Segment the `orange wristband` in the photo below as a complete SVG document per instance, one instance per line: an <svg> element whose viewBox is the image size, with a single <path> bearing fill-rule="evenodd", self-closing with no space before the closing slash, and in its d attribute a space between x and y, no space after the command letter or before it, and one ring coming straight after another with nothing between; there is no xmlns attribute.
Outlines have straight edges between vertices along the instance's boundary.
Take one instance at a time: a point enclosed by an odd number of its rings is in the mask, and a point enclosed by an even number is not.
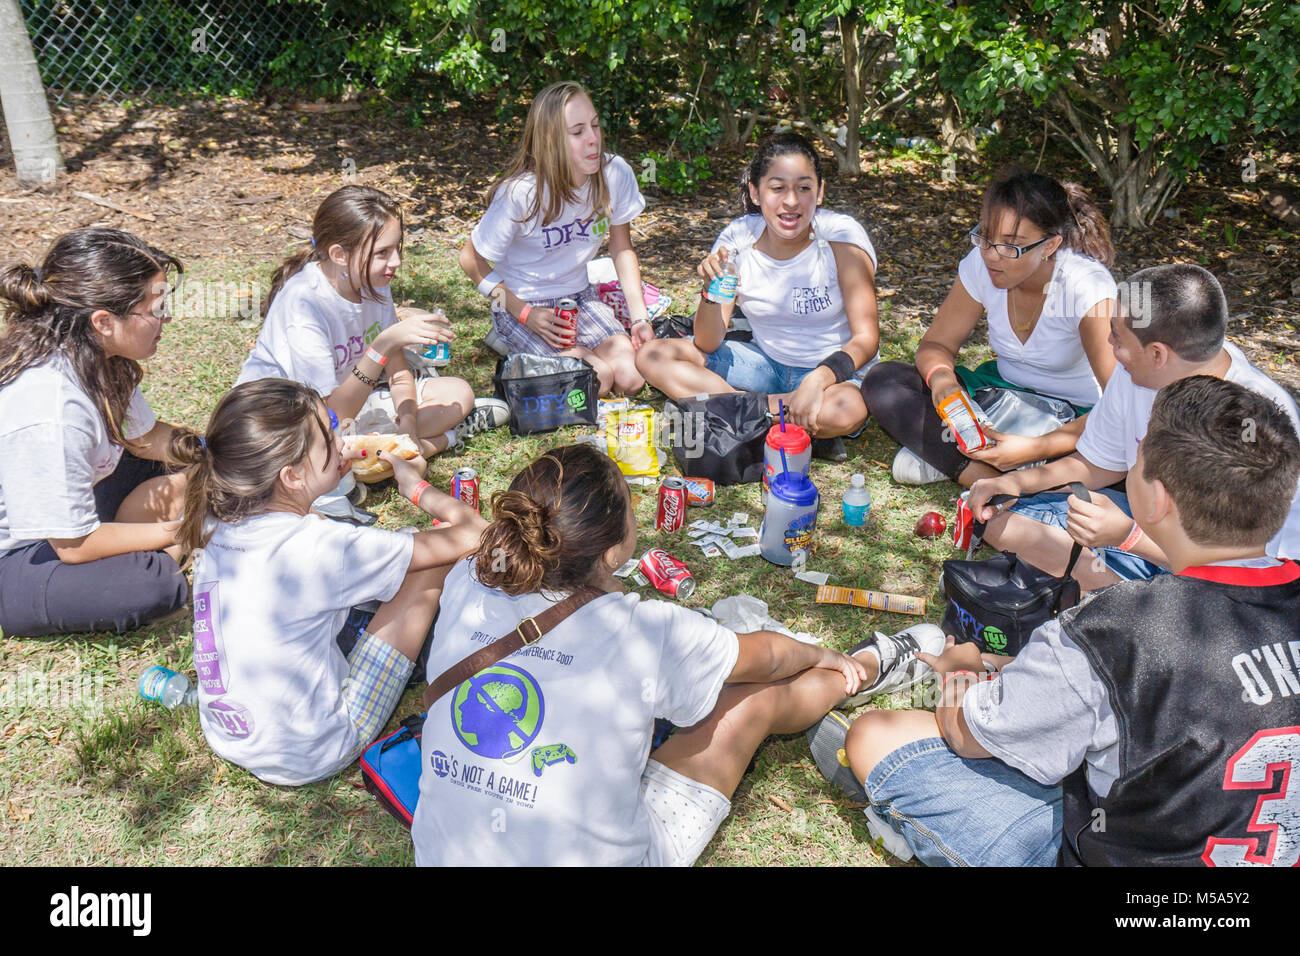
<svg viewBox="0 0 1300 956"><path fill-rule="evenodd" d="M934 373L940 369L946 369L955 373L955 369L948 366L940 365L935 365L924 378L924 384L928 390L930 386L930 380Z"/></svg>
<svg viewBox="0 0 1300 956"><path fill-rule="evenodd" d="M411 495L410 499L417 508L420 506L420 499L424 491L432 486L427 480L421 480L415 487Z"/></svg>
<svg viewBox="0 0 1300 956"><path fill-rule="evenodd" d="M518 317L518 320L521 325L526 325L527 318L532 308L531 304L525 304Z"/></svg>
<svg viewBox="0 0 1300 956"><path fill-rule="evenodd" d="M1128 552L1134 547L1142 535L1142 530L1135 520L1128 536L1118 547L1121 551Z"/></svg>

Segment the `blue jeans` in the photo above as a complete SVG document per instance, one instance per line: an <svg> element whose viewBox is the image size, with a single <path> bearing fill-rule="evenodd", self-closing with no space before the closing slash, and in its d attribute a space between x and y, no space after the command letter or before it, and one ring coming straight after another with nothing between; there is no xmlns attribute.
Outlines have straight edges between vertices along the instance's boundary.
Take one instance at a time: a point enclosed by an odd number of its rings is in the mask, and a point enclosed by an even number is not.
<svg viewBox="0 0 1300 956"><path fill-rule="evenodd" d="M732 340L724 340L716 351L705 354L705 368L723 378L736 389L772 394L781 394L794 391L802 381L815 367L786 366L765 354L757 343ZM856 371L849 381L859 386L869 367L869 364Z"/></svg>
<svg viewBox="0 0 1300 956"><path fill-rule="evenodd" d="M1021 499L1009 506L1008 510L1047 525L1066 530L1069 492L1048 492ZM1140 557L1111 546L1093 549L1098 552L1108 568L1122 580L1149 580L1160 574L1168 574L1166 570ZM1108 496L1127 516L1132 517L1126 494L1109 489L1091 492Z"/></svg>
<svg viewBox="0 0 1300 956"><path fill-rule="evenodd" d="M903 837L918 859L931 866L1054 866L1060 849L1063 819L1061 787L1042 785L995 758L969 759L956 755L941 737L913 741L889 753L869 773L863 785L876 812Z"/></svg>

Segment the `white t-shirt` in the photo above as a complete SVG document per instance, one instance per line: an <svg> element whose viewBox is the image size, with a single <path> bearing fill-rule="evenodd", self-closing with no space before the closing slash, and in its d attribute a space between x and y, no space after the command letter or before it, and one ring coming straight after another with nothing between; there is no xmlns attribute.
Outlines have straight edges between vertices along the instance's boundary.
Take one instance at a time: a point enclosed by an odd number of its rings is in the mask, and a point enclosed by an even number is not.
<svg viewBox="0 0 1300 956"><path fill-rule="evenodd" d="M200 724L213 751L273 784L300 785L325 777L370 741L360 741L343 703L342 686L350 667L335 641L351 607L372 600L389 601L401 587L410 563L414 539L409 535L320 518L273 511L230 524L219 522L209 544L197 554L194 569L194 659L198 677Z"/></svg>
<svg viewBox="0 0 1300 956"><path fill-rule="evenodd" d="M286 281L272 302L254 349L242 367L236 384L269 377L294 380L314 388L323 397L328 396L346 379L370 343L383 331L398 321L389 288L376 288L379 300L364 299L360 304L347 300L331 285L316 262L310 262Z"/></svg>
<svg viewBox="0 0 1300 956"><path fill-rule="evenodd" d="M735 300L750 323L755 341L767 356L785 365L810 369L849 341L851 333L838 280L838 268L830 242L847 242L865 250L875 266L876 255L864 228L849 216L819 209L814 218L814 241L803 251L789 260L776 260L753 247L765 228L764 216L754 213L730 222L714 244L714 251L724 245L738 250L739 284ZM879 358L878 352L866 364L873 365Z"/></svg>
<svg viewBox="0 0 1300 956"><path fill-rule="evenodd" d="M653 719L663 717L682 727L697 723L710 713L740 651L735 633L682 606L626 593L602 595L560 623L534 646L527 647L449 692L432 706L423 729L420 795L412 829L417 865L631 865L643 862L651 843L650 823L640 798L640 779L650 751ZM448 574L428 667L430 681L474 651L508 633L525 617L538 615L552 603L536 593L515 598L477 583L466 560Z"/></svg>
<svg viewBox="0 0 1300 956"><path fill-rule="evenodd" d="M999 375L1011 383L1082 406L1095 405L1102 391L1085 352L1079 330L1080 319L1103 300L1117 298L1117 285L1107 268L1096 260L1063 247L1056 254L1053 276L1040 315L1027 341L1022 343L1012 329L1007 304L1007 290L994 287L979 250L973 247L958 265L959 278L966 291L986 309L990 343L997 357Z"/></svg>
<svg viewBox="0 0 1300 956"><path fill-rule="evenodd" d="M1136 461L1138 444L1145 436L1157 391L1135 384L1122 365L1117 365L1099 401L1087 418L1084 430L1077 443L1077 451L1095 466L1115 472L1128 472ZM1286 390L1250 363L1237 346L1225 341L1224 347L1230 357L1230 366L1224 378L1270 399L1287 413L1300 435L1300 411ZM1267 546L1266 553L1272 557L1300 559L1300 485L1292 500L1290 513L1282 529Z"/></svg>
<svg viewBox="0 0 1300 956"><path fill-rule="evenodd" d="M605 154L604 172L610 196L611 214L594 216L589 198L590 181L579 188L577 203L567 203L558 219L543 226L540 215L530 222L520 222L530 209L536 187L535 175L528 173L500 186L487 210L470 235L477 252L495 265L494 269L514 294L527 302L574 294L588 287L586 263L594 258L612 225L622 225L633 220L646 206L630 164L615 154Z"/></svg>
<svg viewBox="0 0 1300 956"><path fill-rule="evenodd" d="M8 551L45 539L74 539L93 532L100 524L95 505L93 486L116 470L123 448L111 442L97 404L84 392L71 363L63 353L57 353L42 365L30 367L0 390L0 551ZM138 439L153 428L157 418L137 387L126 410L122 430L126 439Z"/></svg>

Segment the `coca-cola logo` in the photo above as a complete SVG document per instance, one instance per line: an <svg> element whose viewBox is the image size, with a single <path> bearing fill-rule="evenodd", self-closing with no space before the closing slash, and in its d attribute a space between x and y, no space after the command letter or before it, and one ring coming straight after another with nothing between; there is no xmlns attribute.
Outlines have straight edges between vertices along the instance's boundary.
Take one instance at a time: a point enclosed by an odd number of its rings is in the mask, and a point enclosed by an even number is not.
<svg viewBox="0 0 1300 956"><path fill-rule="evenodd" d="M651 565L664 577L673 577L680 572L676 563L667 552L660 549L651 549L646 556Z"/></svg>
<svg viewBox="0 0 1300 956"><path fill-rule="evenodd" d="M669 494L662 499L662 506L664 510L665 516L675 518L680 514L681 506L680 497L676 494Z"/></svg>

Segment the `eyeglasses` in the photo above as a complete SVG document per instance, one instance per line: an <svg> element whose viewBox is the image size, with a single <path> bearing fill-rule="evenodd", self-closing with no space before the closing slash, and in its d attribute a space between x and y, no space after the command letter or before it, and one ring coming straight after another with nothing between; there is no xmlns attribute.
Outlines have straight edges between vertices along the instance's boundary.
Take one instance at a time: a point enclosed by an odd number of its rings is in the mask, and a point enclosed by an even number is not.
<svg viewBox="0 0 1300 956"><path fill-rule="evenodd" d="M979 235L977 226L970 231L969 237L973 246L982 250L992 248L1003 258L1012 259L1018 259L1027 252L1046 242L1052 236L1046 236L1041 239L1027 245L1022 246L1011 243L995 243Z"/></svg>

